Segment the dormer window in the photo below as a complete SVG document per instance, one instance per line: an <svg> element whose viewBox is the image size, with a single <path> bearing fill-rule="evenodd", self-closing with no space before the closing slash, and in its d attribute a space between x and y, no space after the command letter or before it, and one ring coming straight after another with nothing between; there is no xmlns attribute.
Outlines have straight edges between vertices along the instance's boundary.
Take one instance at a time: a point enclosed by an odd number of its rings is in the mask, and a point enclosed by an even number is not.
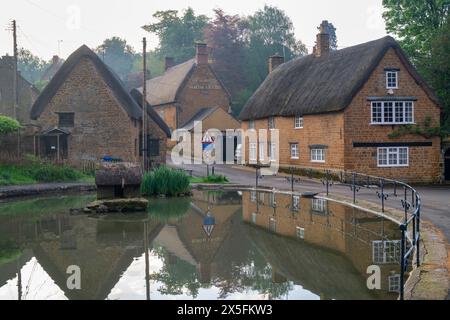
<svg viewBox="0 0 450 320"><path fill-rule="evenodd" d="M397 69L385 69L386 75L386 88L389 89L398 89L398 74L399 70Z"/></svg>

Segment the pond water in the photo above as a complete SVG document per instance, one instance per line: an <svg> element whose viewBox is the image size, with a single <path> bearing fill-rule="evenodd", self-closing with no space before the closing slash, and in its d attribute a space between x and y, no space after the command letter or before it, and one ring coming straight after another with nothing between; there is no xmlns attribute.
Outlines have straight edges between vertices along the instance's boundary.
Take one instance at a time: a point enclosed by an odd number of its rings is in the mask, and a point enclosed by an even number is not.
<svg viewBox="0 0 450 320"><path fill-rule="evenodd" d="M91 195L55 197L0 203L0 299L118 299L396 299L399 282L399 227L389 220L329 201L263 192L205 192L195 191L192 197L173 199L150 199L150 212L143 214L96 216L70 213L70 208L81 208L96 197ZM381 289L369 290L366 284L367 268L371 265L379 265Z"/></svg>

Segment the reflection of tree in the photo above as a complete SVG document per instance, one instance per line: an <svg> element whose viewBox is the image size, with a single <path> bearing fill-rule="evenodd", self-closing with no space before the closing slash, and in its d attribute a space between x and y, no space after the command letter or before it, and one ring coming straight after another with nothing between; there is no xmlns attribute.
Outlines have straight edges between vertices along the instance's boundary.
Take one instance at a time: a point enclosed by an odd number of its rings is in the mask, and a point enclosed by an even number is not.
<svg viewBox="0 0 450 320"><path fill-rule="evenodd" d="M201 286L197 275L195 266L192 265L176 257L173 257L164 247L155 247L153 251L163 262L163 266L159 272L151 274L149 279L161 282L163 285L158 289L162 294L169 295L182 295L184 290L188 291L188 294L195 298L198 294L199 289Z"/></svg>
<svg viewBox="0 0 450 320"><path fill-rule="evenodd" d="M20 256L21 252L17 247L16 249L17 246L13 241L9 240L0 240L0 265L7 263L14 260L19 256Z"/></svg>

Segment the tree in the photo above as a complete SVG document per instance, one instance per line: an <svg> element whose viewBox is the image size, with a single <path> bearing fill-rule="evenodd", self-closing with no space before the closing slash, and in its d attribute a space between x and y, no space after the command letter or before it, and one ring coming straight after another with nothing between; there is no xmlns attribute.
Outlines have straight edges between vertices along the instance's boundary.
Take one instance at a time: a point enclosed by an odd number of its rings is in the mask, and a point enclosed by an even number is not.
<svg viewBox="0 0 450 320"><path fill-rule="evenodd" d="M391 33L397 36L402 47L411 58L418 71L432 87L442 102L444 107L444 116L442 119L442 124L448 133L450 130L450 102L449 92L450 85L449 42L450 36L449 19L448 15L450 4L449 0L383 0L383 4L385 11L383 14L386 24L386 30Z"/></svg>
<svg viewBox="0 0 450 320"><path fill-rule="evenodd" d="M29 50L22 48L18 49L18 69L23 77L32 83L39 81L44 72L50 63L46 62L42 59L32 54Z"/></svg>
<svg viewBox="0 0 450 320"><path fill-rule="evenodd" d="M0 115L0 136L3 135L14 132L20 129L21 127L18 121L9 117Z"/></svg>
<svg viewBox="0 0 450 320"><path fill-rule="evenodd" d="M194 42L203 40L203 31L209 20L209 18L204 15L200 15L196 16L194 11L192 8L188 7L184 12L182 16L178 16L178 11L174 10L158 11L152 16L159 21L143 26L143 29L157 35L159 39L159 47L157 48L157 52L162 59L165 56L173 57L176 61L180 63L192 58L195 53Z"/></svg>
<svg viewBox="0 0 450 320"><path fill-rule="evenodd" d="M112 70L116 72L119 77L124 81L126 80L128 75L133 67L134 58L135 54L134 50L131 46L127 44L126 40L122 39L118 37L112 37L112 38L104 40L102 45L98 46L95 51L100 57Z"/></svg>
<svg viewBox="0 0 450 320"><path fill-rule="evenodd" d="M245 71L245 44L243 40L243 34L244 30L239 15L227 15L220 9L214 9L215 17L208 25L205 29L205 39L208 46L212 50L211 54L213 62L212 65L217 74L233 97L241 90L247 86L247 81Z"/></svg>

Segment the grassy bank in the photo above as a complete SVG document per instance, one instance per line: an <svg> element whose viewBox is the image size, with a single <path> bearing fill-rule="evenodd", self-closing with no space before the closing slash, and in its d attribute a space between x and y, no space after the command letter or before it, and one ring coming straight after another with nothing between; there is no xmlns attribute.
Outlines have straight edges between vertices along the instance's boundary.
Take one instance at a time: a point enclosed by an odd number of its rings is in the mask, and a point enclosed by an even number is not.
<svg viewBox="0 0 450 320"><path fill-rule="evenodd" d="M226 176L220 175L209 175L211 176L203 177L191 177L190 180L191 183L214 183L221 184L228 183L228 180Z"/></svg>
<svg viewBox="0 0 450 320"><path fill-rule="evenodd" d="M78 170L66 165L58 165L36 160L32 160L17 164L0 164L0 185L9 185L32 184L38 183L61 182L92 181L92 176L87 175Z"/></svg>

